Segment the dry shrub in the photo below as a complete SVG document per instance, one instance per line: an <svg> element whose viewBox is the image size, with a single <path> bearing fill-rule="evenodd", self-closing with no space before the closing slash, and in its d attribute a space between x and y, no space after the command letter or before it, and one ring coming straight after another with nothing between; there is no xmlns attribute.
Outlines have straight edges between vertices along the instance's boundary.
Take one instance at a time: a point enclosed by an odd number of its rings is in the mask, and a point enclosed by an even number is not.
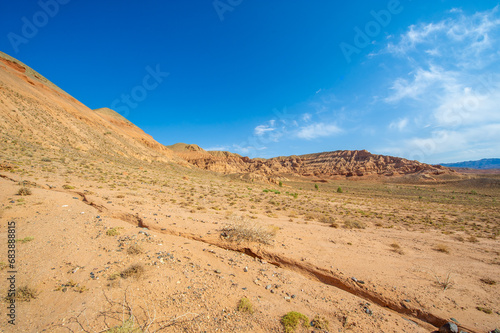
<svg viewBox="0 0 500 333"><path fill-rule="evenodd" d="M24 196L31 195L32 193L32 192L29 188L25 187L22 187L18 190L17 195Z"/></svg>
<svg viewBox="0 0 500 333"><path fill-rule="evenodd" d="M244 241L255 242L266 244L270 244L272 240L276 234L276 228L269 228L259 225L256 221L251 221L246 218L234 218L233 223L230 224L221 229L221 237L229 241L240 243Z"/></svg>
<svg viewBox="0 0 500 333"><path fill-rule="evenodd" d="M242 312L246 312L252 314L254 313L253 305L252 304L248 298L244 297L240 299L238 306L238 311Z"/></svg>
<svg viewBox="0 0 500 333"><path fill-rule="evenodd" d="M127 253L130 255L137 255L143 253L143 249L137 244L133 244L127 248Z"/></svg>
<svg viewBox="0 0 500 333"><path fill-rule="evenodd" d="M145 271L144 267L142 264L136 263L123 270L120 274L121 277L125 279L132 277L133 278L139 278L143 276Z"/></svg>
<svg viewBox="0 0 500 333"><path fill-rule="evenodd" d="M343 227L347 229L365 229L366 227L366 226L363 222L350 220L349 221L345 221Z"/></svg>
<svg viewBox="0 0 500 333"><path fill-rule="evenodd" d="M449 248L445 245L443 244L439 244L433 249L436 251L449 254L450 252Z"/></svg>
<svg viewBox="0 0 500 333"><path fill-rule="evenodd" d="M5 300L9 302L14 298L16 301L27 302L31 301L32 299L36 299L38 295L38 291L35 289L26 285L19 287L16 290L15 297L6 297Z"/></svg>
<svg viewBox="0 0 500 333"><path fill-rule="evenodd" d="M328 331L329 329L329 321L325 318L321 316L318 315L317 314L311 322L311 326L317 329Z"/></svg>
<svg viewBox="0 0 500 333"><path fill-rule="evenodd" d="M403 255L404 253L404 252L401 247L398 243L395 242L390 245L392 249L392 251L393 251L399 254Z"/></svg>

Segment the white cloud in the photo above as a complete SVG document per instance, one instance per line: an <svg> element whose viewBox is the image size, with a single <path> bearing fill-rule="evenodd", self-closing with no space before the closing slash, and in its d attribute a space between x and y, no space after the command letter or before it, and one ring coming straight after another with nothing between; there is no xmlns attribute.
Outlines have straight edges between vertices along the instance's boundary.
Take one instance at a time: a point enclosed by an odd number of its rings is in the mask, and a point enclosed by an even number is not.
<svg viewBox="0 0 500 333"><path fill-rule="evenodd" d="M302 116L302 120L306 122L311 120L312 116L310 113L304 113Z"/></svg>
<svg viewBox="0 0 500 333"><path fill-rule="evenodd" d="M417 68L413 73L409 74L413 76L410 81L406 78L399 78L395 80L391 88L392 94L385 98L385 102L397 102L404 98L411 98L416 99L420 97L431 87L437 84L438 85L446 90L450 90L456 85L455 80L455 74L452 72L448 72L436 66L431 65L429 70L425 70L421 68Z"/></svg>
<svg viewBox="0 0 500 333"><path fill-rule="evenodd" d="M443 55L454 62L455 66L466 68L482 68L500 57L496 51L499 40L497 36L500 29L500 18L498 18L498 6L492 9L467 16L462 11L457 9L448 12L454 17L447 18L438 22L424 23L416 25L411 25L406 33L401 35L398 41L388 43L384 52L403 57L416 57L423 48L428 55L435 56Z"/></svg>
<svg viewBox="0 0 500 333"><path fill-rule="evenodd" d="M255 135L260 136L264 135L266 132L270 132L275 130L275 128L270 125L260 125L256 127L255 127L254 131Z"/></svg>
<svg viewBox="0 0 500 333"><path fill-rule="evenodd" d="M389 129L396 129L400 131L403 131L407 126L409 121L408 118L402 118L404 119L399 119L401 120L391 122L389 126Z"/></svg>
<svg viewBox="0 0 500 333"><path fill-rule="evenodd" d="M321 137L327 137L343 132L340 128L333 124L315 123L310 125L300 128L296 135L296 136L300 138L309 140Z"/></svg>
<svg viewBox="0 0 500 333"><path fill-rule="evenodd" d="M203 148L207 151L228 151L230 150L230 146L212 146L214 147Z"/></svg>
<svg viewBox="0 0 500 333"><path fill-rule="evenodd" d="M379 152L392 155L401 156L406 158L423 162L431 163L454 162L479 159L486 157L497 157L500 150L500 123L482 125L461 130L445 130L441 129L432 131L426 135L411 138L404 140L396 146L385 147L377 150Z"/></svg>

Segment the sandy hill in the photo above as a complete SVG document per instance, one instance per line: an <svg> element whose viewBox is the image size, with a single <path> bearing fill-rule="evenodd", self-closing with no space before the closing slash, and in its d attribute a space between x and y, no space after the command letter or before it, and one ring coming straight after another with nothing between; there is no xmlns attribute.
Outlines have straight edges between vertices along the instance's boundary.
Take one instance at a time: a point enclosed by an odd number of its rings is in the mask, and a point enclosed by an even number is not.
<svg viewBox="0 0 500 333"><path fill-rule="evenodd" d="M139 128L115 112L109 109L100 109L93 111L57 87L35 71L24 64L0 52L0 133L3 142L21 146L28 150L37 147L63 153L69 157L71 151L76 154L85 154L96 157L117 158L133 158L141 161L181 161L170 150L157 142Z"/></svg>

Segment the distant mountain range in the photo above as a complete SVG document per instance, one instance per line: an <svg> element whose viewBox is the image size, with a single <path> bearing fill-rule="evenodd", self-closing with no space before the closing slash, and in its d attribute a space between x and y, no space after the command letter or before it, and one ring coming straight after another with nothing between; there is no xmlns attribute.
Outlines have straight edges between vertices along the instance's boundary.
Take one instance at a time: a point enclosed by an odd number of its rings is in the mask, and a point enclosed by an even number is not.
<svg viewBox="0 0 500 333"><path fill-rule="evenodd" d="M484 159L473 161L468 161L453 163L445 163L439 164L446 167L460 168L481 169L500 169L500 158L491 158L489 159Z"/></svg>

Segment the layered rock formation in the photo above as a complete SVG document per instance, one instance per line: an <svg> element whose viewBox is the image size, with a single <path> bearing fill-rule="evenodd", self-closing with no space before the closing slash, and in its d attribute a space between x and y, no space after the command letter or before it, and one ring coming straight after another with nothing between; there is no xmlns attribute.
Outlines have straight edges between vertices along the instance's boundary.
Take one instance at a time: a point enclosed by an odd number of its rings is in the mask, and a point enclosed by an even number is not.
<svg viewBox="0 0 500 333"><path fill-rule="evenodd" d="M252 159L228 152L216 151L206 151L195 145L177 144L169 147L178 155L191 164L203 169L225 173L249 173L266 176L288 175L323 178L327 179L338 176L352 177L371 176L390 176L420 173L425 174L439 174L450 171L446 168L438 165L430 165L397 157L372 154L365 150L327 152L295 156L278 157L269 159Z"/></svg>

